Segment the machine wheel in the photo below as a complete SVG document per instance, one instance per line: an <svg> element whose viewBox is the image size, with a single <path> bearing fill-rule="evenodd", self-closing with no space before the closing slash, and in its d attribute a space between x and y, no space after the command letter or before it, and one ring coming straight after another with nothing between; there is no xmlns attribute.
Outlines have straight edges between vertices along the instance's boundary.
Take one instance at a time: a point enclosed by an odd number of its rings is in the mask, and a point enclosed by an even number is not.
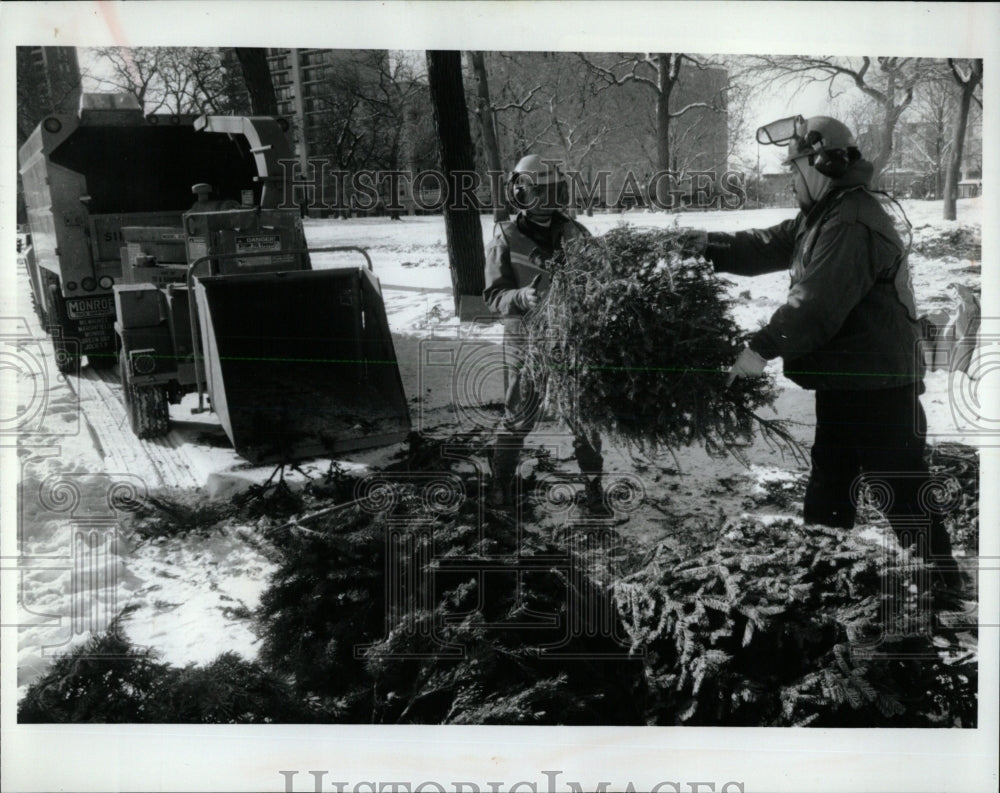
<svg viewBox="0 0 1000 793"><path fill-rule="evenodd" d="M95 355L88 354L88 361L90 366L95 369L108 369L113 367L116 362L114 355L111 353L104 353Z"/></svg>
<svg viewBox="0 0 1000 793"><path fill-rule="evenodd" d="M53 344L56 367L59 372L64 374L77 371L79 356L73 346L69 345L60 337L53 337Z"/></svg>
<svg viewBox="0 0 1000 793"><path fill-rule="evenodd" d="M161 385L133 386L129 378L127 361L124 350L119 354L119 368L125 407L134 434L140 439L162 437L169 432L169 413L167 389Z"/></svg>
<svg viewBox="0 0 1000 793"><path fill-rule="evenodd" d="M87 354L88 362L91 368L96 369L110 369L118 362L114 345L111 348L100 352Z"/></svg>

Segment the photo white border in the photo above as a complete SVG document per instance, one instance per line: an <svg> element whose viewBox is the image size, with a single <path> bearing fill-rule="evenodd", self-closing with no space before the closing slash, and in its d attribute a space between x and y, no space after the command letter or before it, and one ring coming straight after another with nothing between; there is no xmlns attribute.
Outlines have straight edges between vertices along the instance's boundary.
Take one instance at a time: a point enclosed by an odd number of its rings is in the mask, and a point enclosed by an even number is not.
<svg viewBox="0 0 1000 793"><path fill-rule="evenodd" d="M975 730L871 730L672 728L591 728L318 726L16 725L16 631L5 629L2 638L2 785L4 790L284 790L283 770L298 770L295 790L313 790L308 770L328 770L325 782L376 783L436 781L452 792L452 782L503 783L503 792L522 779L547 792L545 771L560 771L559 786L574 780L586 790L602 781L641 791L660 783L714 782L716 792L727 782L742 782L746 791L993 791L997 790L998 628L980 631L980 727ZM984 142L1000 140L993 81L1000 63L1000 5L966 3L562 2L185 2L0 3L0 106L3 110L0 151L0 317L15 314L14 300L15 46L182 45L423 49L683 51L711 53L814 53L984 57L988 97L984 112ZM1000 317L997 264L997 155L995 144L984 146L983 316ZM4 557L9 554L16 517L11 474L18 470L16 450L1 448L0 513ZM995 488L985 488L981 516L983 555L1000 558L1000 517ZM981 622L998 625L998 572L981 581ZM4 616L16 608L16 575L5 570L1 583ZM997 449L982 452L982 482L1000 481Z"/></svg>

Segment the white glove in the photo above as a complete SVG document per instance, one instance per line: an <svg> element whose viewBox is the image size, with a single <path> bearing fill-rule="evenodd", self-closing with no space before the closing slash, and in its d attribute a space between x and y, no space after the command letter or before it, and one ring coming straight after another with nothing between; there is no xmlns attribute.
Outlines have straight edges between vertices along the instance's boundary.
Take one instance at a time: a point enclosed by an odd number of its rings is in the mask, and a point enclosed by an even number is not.
<svg viewBox="0 0 1000 793"><path fill-rule="evenodd" d="M733 364L729 371L729 377L726 384L727 387L731 386L737 377L757 377L762 375L767 364L767 360L747 346L741 352Z"/></svg>
<svg viewBox="0 0 1000 793"><path fill-rule="evenodd" d="M516 290L514 301L515 305L523 311L527 312L534 308L538 302L537 285L542 276L538 273L533 279L529 285Z"/></svg>
<svg viewBox="0 0 1000 793"><path fill-rule="evenodd" d="M681 255L698 256L704 255L708 241L708 235L706 230L700 229L685 229L678 237L678 242L680 246Z"/></svg>

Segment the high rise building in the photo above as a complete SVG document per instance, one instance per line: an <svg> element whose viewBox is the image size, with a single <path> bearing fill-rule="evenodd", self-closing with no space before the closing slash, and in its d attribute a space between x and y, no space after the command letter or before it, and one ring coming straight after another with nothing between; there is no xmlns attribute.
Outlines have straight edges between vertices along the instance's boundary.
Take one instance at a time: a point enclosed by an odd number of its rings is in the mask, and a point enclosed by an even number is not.
<svg viewBox="0 0 1000 793"><path fill-rule="evenodd" d="M357 51L347 50L321 49L271 48L267 53L277 101L279 114L292 119L297 155L303 164L308 158L327 156L329 147L323 137L324 128L329 122L336 103L334 96L348 74L354 78L354 84L365 79L377 80L377 74L365 74L365 63L356 57Z"/></svg>
<svg viewBox="0 0 1000 793"><path fill-rule="evenodd" d="M81 91L81 76L76 47L32 47L27 49L32 71L36 77L38 86L44 90L46 103L50 111L65 112L77 112Z"/></svg>

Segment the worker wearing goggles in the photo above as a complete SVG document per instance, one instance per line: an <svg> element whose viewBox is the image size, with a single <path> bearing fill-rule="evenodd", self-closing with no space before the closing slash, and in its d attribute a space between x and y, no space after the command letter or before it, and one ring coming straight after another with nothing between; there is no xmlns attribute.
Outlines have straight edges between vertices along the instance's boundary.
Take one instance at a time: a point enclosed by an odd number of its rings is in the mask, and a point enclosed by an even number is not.
<svg viewBox="0 0 1000 793"><path fill-rule="evenodd" d="M861 482L877 480L892 489L885 513L905 548L913 544L934 570L936 603L954 602L964 585L941 515L927 508L921 495L930 480L924 457L925 415L918 397L923 391L923 362L918 349L920 334L907 262L909 227L897 228L887 197L869 189L874 167L862 157L850 128L827 115L808 118L797 116L769 123L757 131L758 143L788 147L784 163L790 168L800 211L796 216L768 229L723 233L695 232L689 246L710 260L717 271L749 276L789 269L791 279L786 301L751 339L730 370L730 378L761 376L768 360L782 357L785 375L803 387L815 391L816 425L811 472L804 500L804 521L843 528L853 527Z"/></svg>
<svg viewBox="0 0 1000 793"><path fill-rule="evenodd" d="M549 280L546 266L556 252L572 241L590 236L589 232L563 211L568 204L569 194L566 178L554 163L531 153L517 163L508 181L508 196L518 212L512 220L497 224L494 237L486 247L484 300L492 311L502 316L504 325L505 403L503 416L497 428L491 460L492 484L488 496L492 507L512 506L516 490L516 474L526 437L534 428L541 412L546 383L524 373L522 363L527 352L527 335L522 318L541 301ZM574 434L573 446L576 459L586 482L585 500L592 512L601 513L606 510L601 482L603 467L600 436L591 437L568 416L562 416Z"/></svg>

